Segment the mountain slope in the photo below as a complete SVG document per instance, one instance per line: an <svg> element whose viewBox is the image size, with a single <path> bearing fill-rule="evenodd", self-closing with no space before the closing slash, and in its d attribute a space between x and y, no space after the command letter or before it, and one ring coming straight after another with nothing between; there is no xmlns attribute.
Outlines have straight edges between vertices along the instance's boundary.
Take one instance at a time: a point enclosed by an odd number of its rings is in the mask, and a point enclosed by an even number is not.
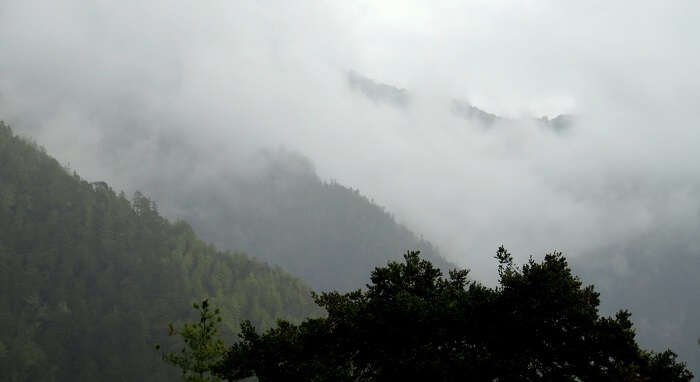
<svg viewBox="0 0 700 382"><path fill-rule="evenodd" d="M453 268L451 264L441 257L437 249L394 220L393 216L357 191L333 182L324 182L318 177L309 161L300 155L286 151L262 152L255 161L261 168L253 175L243 175L235 173L219 174L191 183L189 188L175 187L178 177L161 177L155 182L141 186L168 204L165 209L190 222L202 237L222 248L241 250L265 261L282 266L286 270L301 277L316 290L348 290L360 287L369 281L367 271L397 259L408 250L419 250L433 263L443 269Z"/></svg>
<svg viewBox="0 0 700 382"><path fill-rule="evenodd" d="M157 341L168 345L167 319L189 319L190 302L208 295L230 320L224 322L224 335L232 339L239 319L249 318L261 326L271 325L277 317L296 319L319 313L303 284L279 269L262 264L243 255L221 252L199 240L187 223L171 223L160 216L153 202L138 193L133 202L113 192L104 182L89 183L70 173L35 145L15 136L9 127L0 122L0 328L0 369L5 380L171 380L175 374L163 365L153 347Z"/></svg>

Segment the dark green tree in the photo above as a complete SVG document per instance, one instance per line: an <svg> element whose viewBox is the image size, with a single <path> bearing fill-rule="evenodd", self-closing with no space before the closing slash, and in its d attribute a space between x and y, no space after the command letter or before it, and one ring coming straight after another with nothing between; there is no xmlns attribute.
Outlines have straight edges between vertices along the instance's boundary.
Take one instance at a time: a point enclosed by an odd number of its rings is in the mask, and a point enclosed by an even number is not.
<svg viewBox="0 0 700 382"><path fill-rule="evenodd" d="M231 381L256 375L260 381L379 381L412 380L453 381L461 380L495 381L690 381L692 375L670 350L659 354L639 349L628 311L620 311L613 317L601 317L598 312L599 296L592 286L584 286L572 273L562 253L547 254L541 262L531 259L521 267L516 266L511 255L502 246L497 253L499 280L498 287L490 288L469 279L467 270L453 270L446 279L440 270L414 252L406 253L404 262L394 262L374 270L366 290L358 290L344 294L332 292L315 296L315 301L329 313L327 317L307 320L298 325L284 321L260 335L249 322L242 325L241 341L231 347L224 362L217 367L216 373Z"/></svg>

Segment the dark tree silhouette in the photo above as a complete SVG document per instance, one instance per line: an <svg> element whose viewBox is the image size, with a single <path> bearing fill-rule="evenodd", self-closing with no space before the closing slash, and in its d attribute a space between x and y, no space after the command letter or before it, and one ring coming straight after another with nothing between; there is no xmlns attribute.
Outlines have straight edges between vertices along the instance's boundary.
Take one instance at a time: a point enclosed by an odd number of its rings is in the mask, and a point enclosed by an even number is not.
<svg viewBox="0 0 700 382"><path fill-rule="evenodd" d="M358 290L344 294L332 292L315 296L316 302L328 311L328 317L307 320L298 325L281 320L276 327L260 335L250 323L243 324L240 343L233 345L217 371L224 378L235 380L255 375L262 381L380 381L413 380L450 381L463 380L496 381L689 381L693 376L671 351L655 353L639 349L628 311L620 311L613 317L599 317L599 295L592 286L584 286L572 273L562 253L547 254L541 263L531 259L520 268L515 266L511 255L502 247L497 251L499 286L490 288L468 279L467 270L453 270L446 279L437 268L414 252L406 253L404 262L393 262L372 272L371 282L365 291Z"/></svg>

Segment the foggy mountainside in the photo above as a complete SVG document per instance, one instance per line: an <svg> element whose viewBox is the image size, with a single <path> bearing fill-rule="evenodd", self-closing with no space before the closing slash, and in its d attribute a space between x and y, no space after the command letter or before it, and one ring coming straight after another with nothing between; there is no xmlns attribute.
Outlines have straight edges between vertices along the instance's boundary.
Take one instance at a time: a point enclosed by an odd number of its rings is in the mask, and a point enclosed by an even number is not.
<svg viewBox="0 0 700 382"><path fill-rule="evenodd" d="M406 89L402 89L391 85L377 82L354 71L350 71L348 74L348 82L351 88L360 92L375 102L382 102L401 107L405 107L409 103L410 98Z"/></svg>
<svg viewBox="0 0 700 382"><path fill-rule="evenodd" d="M192 301L210 295L225 311L227 336L235 333L237 320L249 318L269 326L277 315L298 320L315 312L307 291L363 287L372 268L398 258L408 250L419 250L438 268L468 268L473 280L494 288L493 249L501 245L512 251L515 263L526 264L529 256L561 251L577 275L601 292L601 314L612 315L617 308L630 308L640 347L658 351L671 347L695 374L700 375L700 165L700 22L700 4L697 0L657 1L457 0L438 3L396 0L339 2L308 0L285 2L152 0L148 1L0 0L0 116L18 134L45 148L55 160L4 132L0 182L3 232L1 273L0 320L12 323L12 335L0 330L0 371L10 364L16 373L75 371L69 353L91 358L84 370L117 370L109 362L132 363L149 374L156 355L148 348L162 332L165 316L183 320ZM177 256L184 242L201 264L232 272L216 287L203 265ZM102 326L110 328L107 341L79 334ZM43 316L60 321L60 330L49 330ZM118 343L128 337L131 351L115 352ZM65 306L85 319L65 318ZM73 274L85 275L84 282L72 284ZM136 291L126 301L119 288ZM118 227L129 240L114 240Z"/></svg>
<svg viewBox="0 0 700 382"><path fill-rule="evenodd" d="M3 381L69 380L90 381L154 380L167 381L177 377L176 371L165 367L153 347L156 342L167 343L168 320L190 319L189 304L203 296L210 296L225 314L224 334L230 341L238 330L239 319L251 319L263 326L270 326L279 318L299 319L321 313L311 300L309 290L303 283L277 268L270 267L241 254L221 252L199 240L186 222L171 223L160 216L153 202L139 194L131 202L102 182L90 183L70 173L37 146L15 136L8 126L0 124L0 288L0 366Z"/></svg>
<svg viewBox="0 0 700 382"><path fill-rule="evenodd" d="M324 182L319 179L311 163L301 155L282 150L259 152L255 161L260 167L257 173L248 176L229 172L216 173L208 179L190 183L190 188L180 180L187 174L159 178L157 182L142 185L157 200L163 200L163 209L190 223L203 239L225 249L241 251L268 263L278 265L307 282L315 290L350 290L369 282L367 270L399 258L406 250L419 250L437 266L444 270L453 268L429 242L421 239L403 226L398 224L389 213L369 200L359 192L334 182ZM179 153L187 150L180 146Z"/></svg>
<svg viewBox="0 0 700 382"><path fill-rule="evenodd" d="M491 127L495 124L508 124L513 125L517 128L521 128L529 122L534 124L552 129L554 131L559 132L571 127L574 123L574 117L570 115L564 114L558 115L552 118L545 116L538 118L533 118L529 121L515 120L498 116L483 110L467 102L456 100L452 100L452 112L459 117L485 127ZM377 82L354 71L349 71L347 75L349 84L352 90L356 90L374 102L379 103L385 103L402 108L407 107L410 100L409 92L405 89L400 88L387 84Z"/></svg>
<svg viewBox="0 0 700 382"><path fill-rule="evenodd" d="M317 174L314 163L301 154L285 149L262 149L248 153L231 153L232 148L222 144L189 140L187 127L167 130L131 123L130 115L121 115L115 127L106 131L106 139L98 144L99 156L96 161L104 170L95 175L100 180L116 180L135 191L140 190L157 201L161 213L169 218L187 221L202 239L222 249L242 252L273 265L279 265L292 274L301 278L315 290L339 289L346 290L360 286L368 281L367 270L401 256L406 250L418 250L443 271L453 267L428 240L424 240L396 221L392 215L360 192L333 181L324 181ZM31 137L33 130L23 130ZM122 129L128 130L131 134L122 134ZM203 145L216 145L210 150Z"/></svg>
<svg viewBox="0 0 700 382"><path fill-rule="evenodd" d="M506 123L518 125L518 121L511 120L489 113L474 106L466 102L454 100L452 109L455 114L467 120L477 122L486 127L490 127L497 123L501 124ZM557 133L565 130L574 125L575 119L572 115L562 114L551 118L545 116L531 120L536 125L549 128Z"/></svg>
<svg viewBox="0 0 700 382"><path fill-rule="evenodd" d="M572 266L579 271L585 281L594 284L601 295L601 311L611 314L623 304L633 315L640 343L647 347L659 350L671 346L688 365L691 370L700 370L700 359L698 327L700 320L700 278L698 274L700 263L697 247L692 248L677 244L685 241L657 237L642 240L625 248L607 248L594 255L595 262L574 261ZM660 253L665 255L659 258Z"/></svg>
<svg viewBox="0 0 700 382"><path fill-rule="evenodd" d="M466 102L455 101L453 103L453 109L454 113L468 120L475 120L479 122L485 126L489 126L498 121L502 121L502 118L495 115L482 110Z"/></svg>

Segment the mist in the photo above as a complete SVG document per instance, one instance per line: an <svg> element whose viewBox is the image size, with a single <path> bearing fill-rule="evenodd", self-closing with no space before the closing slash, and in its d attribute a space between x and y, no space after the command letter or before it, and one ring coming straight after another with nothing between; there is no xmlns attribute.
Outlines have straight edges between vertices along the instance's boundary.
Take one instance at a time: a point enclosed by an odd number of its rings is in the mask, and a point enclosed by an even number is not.
<svg viewBox="0 0 700 382"><path fill-rule="evenodd" d="M226 172L255 172L258 151L282 147L308 156L321 178L357 188L393 213L398 220L437 245L449 260L472 269L473 278L494 280L493 251L504 243L520 260L557 249L582 263L604 249L644 240L682 240L697 249L700 224L700 130L700 77L695 73L700 64L698 2L608 2L500 1L446 2L430 6L418 2L340 3L310 1L290 3L238 2L34 1L0 2L0 116L89 180L103 180L131 192L142 188L147 177L188 173L183 183L200 183ZM350 84L349 73L406 91L407 101L399 105L369 96ZM489 126L454 114L452 101L460 100L512 122ZM542 127L535 118L575 115L574 124L560 133ZM627 270L624 263L613 262L621 274Z"/></svg>

